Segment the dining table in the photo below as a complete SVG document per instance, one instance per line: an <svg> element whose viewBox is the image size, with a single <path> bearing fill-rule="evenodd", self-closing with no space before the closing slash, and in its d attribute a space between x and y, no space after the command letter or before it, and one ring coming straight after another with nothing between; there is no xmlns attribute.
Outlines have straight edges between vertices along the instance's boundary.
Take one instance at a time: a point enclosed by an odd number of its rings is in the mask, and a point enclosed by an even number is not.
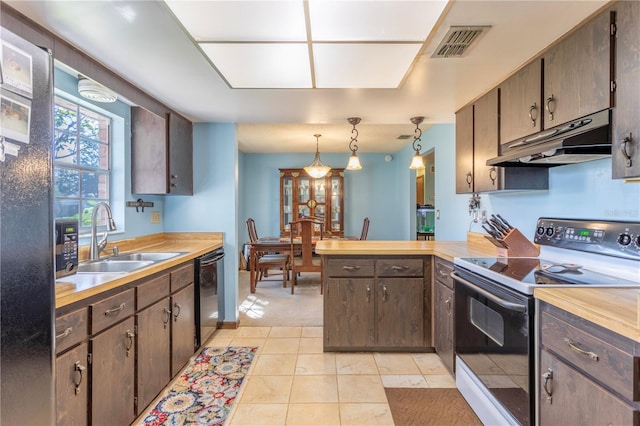
<svg viewBox="0 0 640 426"><path fill-rule="evenodd" d="M255 241L249 243L249 260L250 282L250 292L255 294L258 275L257 266L257 253L291 253L291 238L287 236L283 237L262 237ZM353 236L333 236L321 238L324 239L351 240L357 240L360 238ZM303 243L300 239L294 239L294 250ZM316 242L321 240L320 236L315 236L312 240L312 245L315 247Z"/></svg>

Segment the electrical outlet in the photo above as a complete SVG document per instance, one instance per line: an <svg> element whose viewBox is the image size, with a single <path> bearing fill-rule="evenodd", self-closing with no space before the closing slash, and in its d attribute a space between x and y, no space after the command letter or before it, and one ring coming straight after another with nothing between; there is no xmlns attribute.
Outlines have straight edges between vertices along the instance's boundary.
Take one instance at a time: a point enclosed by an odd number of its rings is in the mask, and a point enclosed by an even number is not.
<svg viewBox="0 0 640 426"><path fill-rule="evenodd" d="M161 221L161 217L160 212L156 211L155 212L151 212L151 223L154 224L159 224Z"/></svg>
<svg viewBox="0 0 640 426"><path fill-rule="evenodd" d="M483 223L487 222L487 214L486 210L482 210L481 213L481 219Z"/></svg>

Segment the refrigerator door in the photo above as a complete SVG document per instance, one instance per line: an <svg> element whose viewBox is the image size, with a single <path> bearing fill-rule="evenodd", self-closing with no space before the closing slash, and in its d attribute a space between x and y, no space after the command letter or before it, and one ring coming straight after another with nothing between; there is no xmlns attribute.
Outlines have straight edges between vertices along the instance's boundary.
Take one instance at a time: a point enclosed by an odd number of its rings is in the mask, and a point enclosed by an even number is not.
<svg viewBox="0 0 640 426"><path fill-rule="evenodd" d="M42 425L55 423L54 345L53 340L55 297L53 257L52 200L52 59L49 53L29 43L4 28L0 28L2 76L0 90L2 106L0 122L0 368L1 375L0 412L0 424Z"/></svg>

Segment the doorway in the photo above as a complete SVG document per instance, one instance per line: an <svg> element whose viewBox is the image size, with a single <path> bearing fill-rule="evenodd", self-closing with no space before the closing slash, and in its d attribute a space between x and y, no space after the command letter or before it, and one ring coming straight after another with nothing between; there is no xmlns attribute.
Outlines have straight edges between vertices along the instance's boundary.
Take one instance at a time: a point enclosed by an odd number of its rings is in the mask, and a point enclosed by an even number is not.
<svg viewBox="0 0 640 426"><path fill-rule="evenodd" d="M435 153L432 149L422 157L426 168L417 171L416 176L416 240L433 240L435 232Z"/></svg>

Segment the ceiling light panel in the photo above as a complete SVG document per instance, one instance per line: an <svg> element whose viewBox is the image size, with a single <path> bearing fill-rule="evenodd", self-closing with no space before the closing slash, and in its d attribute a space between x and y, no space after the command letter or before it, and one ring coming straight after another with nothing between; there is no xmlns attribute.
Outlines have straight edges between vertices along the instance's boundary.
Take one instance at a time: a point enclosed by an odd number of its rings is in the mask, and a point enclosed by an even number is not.
<svg viewBox="0 0 640 426"><path fill-rule="evenodd" d="M445 8L447 1L406 1L400 0L388 1L336 0L309 0L309 9L312 41L419 41L423 43Z"/></svg>
<svg viewBox="0 0 640 426"><path fill-rule="evenodd" d="M397 88L415 57L423 44L353 44L315 43L313 51L316 76L316 87L321 88Z"/></svg>
<svg viewBox="0 0 640 426"><path fill-rule="evenodd" d="M227 81L234 88L312 88L310 65L307 44L288 44L280 43L276 44L226 43L201 43L200 46Z"/></svg>
<svg viewBox="0 0 640 426"><path fill-rule="evenodd" d="M167 0L166 3L177 18L196 41L307 41L303 2L299 0L277 1L183 1Z"/></svg>

